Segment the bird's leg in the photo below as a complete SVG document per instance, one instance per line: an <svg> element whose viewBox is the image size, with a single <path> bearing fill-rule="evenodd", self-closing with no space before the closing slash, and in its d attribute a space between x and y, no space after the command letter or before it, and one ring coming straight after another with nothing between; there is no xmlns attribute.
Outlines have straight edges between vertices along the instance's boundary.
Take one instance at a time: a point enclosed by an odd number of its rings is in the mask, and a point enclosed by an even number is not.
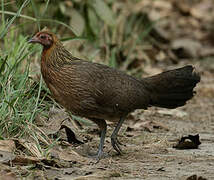
<svg viewBox="0 0 214 180"><path fill-rule="evenodd" d="M101 131L100 143L99 146L98 151L96 157L96 158L99 162L99 158L100 160L103 154L103 149L106 133L107 125L105 120L103 119L90 119L97 124Z"/></svg>
<svg viewBox="0 0 214 180"><path fill-rule="evenodd" d="M106 134L106 122L105 124L105 128L102 129L101 132L100 142L97 154L97 159L100 159L102 157L103 153L103 148Z"/></svg>
<svg viewBox="0 0 214 180"><path fill-rule="evenodd" d="M119 121L113 132L111 136L111 143L114 149L120 154L122 154L122 151L119 145L120 144L122 144L118 141L117 136L117 135L124 121L126 116L122 116Z"/></svg>

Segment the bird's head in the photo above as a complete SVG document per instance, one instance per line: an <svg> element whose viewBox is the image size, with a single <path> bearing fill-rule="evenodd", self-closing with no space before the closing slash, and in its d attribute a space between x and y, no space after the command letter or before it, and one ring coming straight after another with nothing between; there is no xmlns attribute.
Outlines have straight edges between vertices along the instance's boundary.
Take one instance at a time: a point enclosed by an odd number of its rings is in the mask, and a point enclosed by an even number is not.
<svg viewBox="0 0 214 180"><path fill-rule="evenodd" d="M43 30L35 34L28 42L31 43L38 43L42 45L43 45L44 48L47 49L52 47L55 43L59 42L59 41L55 34L54 34L48 30L47 29L43 29Z"/></svg>

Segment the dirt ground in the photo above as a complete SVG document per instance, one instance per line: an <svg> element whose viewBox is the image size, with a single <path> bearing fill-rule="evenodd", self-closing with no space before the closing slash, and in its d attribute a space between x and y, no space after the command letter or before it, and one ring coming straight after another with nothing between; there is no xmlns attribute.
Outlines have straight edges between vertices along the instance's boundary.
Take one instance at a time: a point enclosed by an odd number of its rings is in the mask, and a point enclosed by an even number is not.
<svg viewBox="0 0 214 180"><path fill-rule="evenodd" d="M196 65L201 72L201 81L196 89L197 95L183 107L173 110L169 110L158 108L151 108L146 111L138 111L129 116L121 129L119 136L124 154L119 156L111 147L110 136L114 126L112 125L109 126L104 150L108 155L98 163L95 164L93 160L87 157L88 152L96 152L99 141L98 135L95 136L96 126L92 126L82 129L77 138L87 139L88 142L77 147L67 147L62 150L61 159L69 159L72 164L69 168L45 169L44 173L45 177L63 179L143 179L156 180L185 179L192 175L196 175L208 179L214 179L214 147L213 149L214 137L213 131L214 129L214 86L213 71L206 71L203 66ZM199 134L201 143L198 149L192 149L178 150L171 147L182 137L190 134L193 135Z"/></svg>

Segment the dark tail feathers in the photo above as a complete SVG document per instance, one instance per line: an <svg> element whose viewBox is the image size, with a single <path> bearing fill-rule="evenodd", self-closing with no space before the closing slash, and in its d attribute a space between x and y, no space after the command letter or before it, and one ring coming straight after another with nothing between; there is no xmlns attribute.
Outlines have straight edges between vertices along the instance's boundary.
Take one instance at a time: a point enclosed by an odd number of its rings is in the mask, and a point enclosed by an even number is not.
<svg viewBox="0 0 214 180"><path fill-rule="evenodd" d="M151 77L145 78L142 80L151 94L151 97L150 106L154 106L168 108L174 108L185 105L187 100L191 99L194 95L195 93L193 90L197 83L200 82L200 76L191 65L189 65L184 67L173 70L167 71L157 75Z"/></svg>

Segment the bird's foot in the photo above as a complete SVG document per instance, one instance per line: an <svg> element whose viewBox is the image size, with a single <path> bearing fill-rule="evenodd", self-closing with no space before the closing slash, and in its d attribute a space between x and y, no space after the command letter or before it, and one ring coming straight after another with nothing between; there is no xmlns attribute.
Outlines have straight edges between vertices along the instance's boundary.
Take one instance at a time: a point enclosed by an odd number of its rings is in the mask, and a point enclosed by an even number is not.
<svg viewBox="0 0 214 180"><path fill-rule="evenodd" d="M99 149L96 156L95 157L97 161L98 163L99 161L104 155L103 151L102 151Z"/></svg>
<svg viewBox="0 0 214 180"><path fill-rule="evenodd" d="M93 164L99 163L98 162L102 159L108 157L108 154L103 152L104 151L97 150L99 151L95 154L89 155L89 158L91 158L95 160L94 162L93 160Z"/></svg>
<svg viewBox="0 0 214 180"><path fill-rule="evenodd" d="M122 143L120 143L116 137L111 137L111 143L113 147L118 153L119 154L121 155L122 153L122 151L119 145L122 145Z"/></svg>
<svg viewBox="0 0 214 180"><path fill-rule="evenodd" d="M119 145L126 146L125 144L121 143L118 139L117 137L116 140Z"/></svg>

